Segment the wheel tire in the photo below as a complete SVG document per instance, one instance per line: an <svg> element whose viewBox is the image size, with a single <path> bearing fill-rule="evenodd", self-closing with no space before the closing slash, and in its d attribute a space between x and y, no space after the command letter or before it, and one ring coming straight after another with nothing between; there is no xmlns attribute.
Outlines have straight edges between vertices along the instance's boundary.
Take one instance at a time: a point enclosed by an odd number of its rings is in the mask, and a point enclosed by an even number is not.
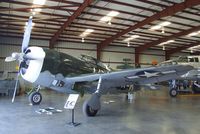
<svg viewBox="0 0 200 134"><path fill-rule="evenodd" d="M29 96L29 102L33 105L39 105L40 104L42 100L42 96L41 93L37 92L32 92Z"/></svg>
<svg viewBox="0 0 200 134"><path fill-rule="evenodd" d="M176 97L178 93L177 89L173 88L171 90L170 88L169 95L172 97Z"/></svg>
<svg viewBox="0 0 200 134"><path fill-rule="evenodd" d="M86 116L93 117L97 114L98 110L95 110L90 107L87 102L88 101L84 102L83 107L83 112Z"/></svg>

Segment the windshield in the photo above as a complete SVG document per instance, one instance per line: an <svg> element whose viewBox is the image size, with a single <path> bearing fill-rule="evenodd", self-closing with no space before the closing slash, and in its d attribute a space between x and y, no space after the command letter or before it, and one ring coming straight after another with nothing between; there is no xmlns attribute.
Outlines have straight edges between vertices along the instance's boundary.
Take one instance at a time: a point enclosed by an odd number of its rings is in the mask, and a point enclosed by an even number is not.
<svg viewBox="0 0 200 134"><path fill-rule="evenodd" d="M188 58L186 57L179 57L177 61L178 62L188 62Z"/></svg>

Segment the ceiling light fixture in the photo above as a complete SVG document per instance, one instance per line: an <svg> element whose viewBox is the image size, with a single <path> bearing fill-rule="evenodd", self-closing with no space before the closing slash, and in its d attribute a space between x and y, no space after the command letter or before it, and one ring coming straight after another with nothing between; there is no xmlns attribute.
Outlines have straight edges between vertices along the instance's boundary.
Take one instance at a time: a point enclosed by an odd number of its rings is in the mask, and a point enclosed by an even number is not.
<svg viewBox="0 0 200 134"><path fill-rule="evenodd" d="M81 41L84 42L85 42L84 38L83 37Z"/></svg>
<svg viewBox="0 0 200 134"><path fill-rule="evenodd" d="M165 30L163 26L162 29L161 33L164 34L165 32Z"/></svg>
<svg viewBox="0 0 200 134"><path fill-rule="evenodd" d="M92 29L87 29L79 36L84 37L88 36L90 33L94 32L94 30Z"/></svg>
<svg viewBox="0 0 200 134"><path fill-rule="evenodd" d="M171 22L166 21L164 22L163 22L157 25L151 27L149 30L157 30L163 28L163 27L171 24Z"/></svg>
<svg viewBox="0 0 200 134"><path fill-rule="evenodd" d="M164 44L162 50L165 50L165 46Z"/></svg>
<svg viewBox="0 0 200 134"><path fill-rule="evenodd" d="M102 22L106 22L111 21L112 18L108 16L105 16L101 18L100 21Z"/></svg>
<svg viewBox="0 0 200 134"><path fill-rule="evenodd" d="M120 13L116 11L112 11L108 13L107 16L115 17L116 16Z"/></svg>
<svg viewBox="0 0 200 134"><path fill-rule="evenodd" d="M33 12L39 12L43 9L39 8L35 8L34 10L33 8Z"/></svg>
<svg viewBox="0 0 200 134"><path fill-rule="evenodd" d="M42 9L40 8L34 8L36 4L37 5L43 6L45 4L46 0L33 0L33 5L34 3L33 7L32 11L31 9L33 15L37 14L35 13L37 12L41 12Z"/></svg>
<svg viewBox="0 0 200 134"><path fill-rule="evenodd" d="M167 43L171 43L176 41L175 40L168 40Z"/></svg>
<svg viewBox="0 0 200 134"><path fill-rule="evenodd" d="M131 38L133 39L141 37L138 35L132 35Z"/></svg>
<svg viewBox="0 0 200 134"><path fill-rule="evenodd" d="M160 43L159 46L163 46L163 45L171 43L176 41L174 40L168 40L168 41Z"/></svg>
<svg viewBox="0 0 200 134"><path fill-rule="evenodd" d="M91 33L95 30L91 29L86 29L85 32L87 33Z"/></svg>
<svg viewBox="0 0 200 134"><path fill-rule="evenodd" d="M126 42L130 42L128 41L141 37L138 35L132 35L132 36L123 40Z"/></svg>
<svg viewBox="0 0 200 134"><path fill-rule="evenodd" d="M149 29L152 30L157 30L161 28L163 26L158 25L154 25L156 26L153 26Z"/></svg>
<svg viewBox="0 0 200 134"><path fill-rule="evenodd" d="M200 31L198 32L194 32L187 35L189 37L198 35L200 32Z"/></svg>
<svg viewBox="0 0 200 134"><path fill-rule="evenodd" d="M110 22L109 20L108 25L112 25L111 20Z"/></svg>
<svg viewBox="0 0 200 134"><path fill-rule="evenodd" d="M171 22L166 21L159 24L161 26L167 26L171 24Z"/></svg>
<svg viewBox="0 0 200 134"><path fill-rule="evenodd" d="M113 17L117 16L119 14L120 13L116 11L112 11L110 12L105 16L100 19L100 22L107 23L110 25L111 25L111 21Z"/></svg>

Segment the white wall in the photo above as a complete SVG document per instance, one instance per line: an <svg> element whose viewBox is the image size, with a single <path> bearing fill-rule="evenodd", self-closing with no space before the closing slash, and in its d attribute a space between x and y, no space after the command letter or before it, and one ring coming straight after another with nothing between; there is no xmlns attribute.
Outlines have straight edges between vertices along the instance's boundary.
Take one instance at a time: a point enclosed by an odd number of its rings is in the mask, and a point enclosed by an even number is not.
<svg viewBox="0 0 200 134"><path fill-rule="evenodd" d="M110 64L110 67L116 69L117 66L122 64L124 62L123 59L131 59L131 63L133 63L130 65L134 66L134 59L135 61L134 57L135 59L134 54L134 48L128 47L111 46L110 46L109 46L105 48L101 54L101 60L107 64Z"/></svg>
<svg viewBox="0 0 200 134"><path fill-rule="evenodd" d="M152 61L157 61L159 63L164 61L165 59L165 52L163 51L152 50L149 50L147 51L142 52L141 56L140 54L140 60L141 66L150 66L152 63Z"/></svg>

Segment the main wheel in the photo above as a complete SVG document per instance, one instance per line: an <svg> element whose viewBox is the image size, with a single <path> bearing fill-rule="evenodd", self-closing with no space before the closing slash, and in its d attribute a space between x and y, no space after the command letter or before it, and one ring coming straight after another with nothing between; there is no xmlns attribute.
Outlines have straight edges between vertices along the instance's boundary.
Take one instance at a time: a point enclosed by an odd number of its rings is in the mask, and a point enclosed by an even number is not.
<svg viewBox="0 0 200 134"><path fill-rule="evenodd" d="M83 112L86 116L93 117L97 114L98 110L95 110L90 107L87 102L88 101L84 102L83 107Z"/></svg>
<svg viewBox="0 0 200 134"><path fill-rule="evenodd" d="M33 105L39 105L40 104L42 100L42 96L41 93L37 92L33 91L35 92L32 92L29 96L29 102Z"/></svg>
<svg viewBox="0 0 200 134"><path fill-rule="evenodd" d="M178 93L177 89L173 88L171 90L170 88L169 95L172 97L176 97Z"/></svg>

